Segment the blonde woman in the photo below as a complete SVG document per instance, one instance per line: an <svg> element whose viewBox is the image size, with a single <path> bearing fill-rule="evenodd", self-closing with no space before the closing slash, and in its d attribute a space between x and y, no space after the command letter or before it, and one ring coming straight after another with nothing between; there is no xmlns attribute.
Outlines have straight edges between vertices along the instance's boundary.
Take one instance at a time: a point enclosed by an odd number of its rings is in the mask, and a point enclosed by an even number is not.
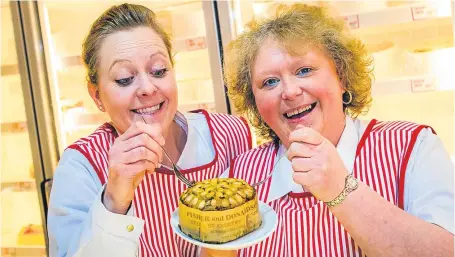
<svg viewBox="0 0 455 257"><path fill-rule="evenodd" d="M170 215L178 206L178 198L186 186L175 177L172 171L163 167L171 167L170 161L163 157L162 146L190 181L198 181L219 176L226 169L233 158L251 148L250 130L244 120L224 114L210 114L202 110L184 114L177 111L177 89L173 65L171 40L158 23L152 11L140 5L123 4L109 9L94 22L83 44L83 58L88 74L88 91L101 112L107 112L111 121L99 127L93 134L74 143L65 150L55 173L49 209L48 224L51 257L70 256L122 256L195 256L200 252L197 247L182 240L170 229Z"/></svg>
<svg viewBox="0 0 455 257"><path fill-rule="evenodd" d="M372 73L370 69L371 60L362 43L348 34L343 21L330 16L324 8L297 4L279 8L276 15L265 20L252 22L247 30L231 43L226 54L225 74L231 98L239 111L246 114L262 136L272 141L235 158L228 176L245 179L249 184L261 181L275 168L271 178L257 188L260 200L266 202L277 212L279 219L277 229L265 242L239 251L238 256L374 256L453 256L454 252L454 167L438 136L427 126L401 121L385 122L372 120L364 124L355 117L370 106Z"/></svg>

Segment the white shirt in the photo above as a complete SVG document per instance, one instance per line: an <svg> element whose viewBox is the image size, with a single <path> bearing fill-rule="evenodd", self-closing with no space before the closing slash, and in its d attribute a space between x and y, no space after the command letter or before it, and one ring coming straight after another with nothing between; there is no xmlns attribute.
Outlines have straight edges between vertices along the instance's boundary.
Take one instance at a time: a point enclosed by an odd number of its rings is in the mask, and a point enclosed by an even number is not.
<svg viewBox="0 0 455 257"><path fill-rule="evenodd" d="M419 134L408 163L405 179L404 194L404 210L428 222L436 224L444 228L453 234L454 232L454 166L450 157L445 150L443 145L438 136L433 134L430 129L424 129ZM277 199L291 192L304 192L303 188L299 185L293 182L292 176L293 170L290 162L286 156L286 151L285 147L281 145L278 151L274 170L273 171L271 185L267 201L269 202ZM355 157L357 146L367 126L359 120L353 120L347 116L346 119L346 125L338 144L336 148L350 174L353 172ZM222 176L227 176L226 171Z"/></svg>
<svg viewBox="0 0 455 257"><path fill-rule="evenodd" d="M122 215L109 212L101 202L101 195L104 189L95 171L87 159L78 150L66 149L62 155L54 175L48 215L48 228L50 257L72 256L95 257L112 257L117 256L125 257L136 256L139 244L139 237L143 231L144 223L142 219L133 216L132 207L126 215ZM175 120L187 133L187 142L177 163L178 166L184 169L203 165L212 161L215 155L210 131L204 114L189 113L184 116L177 114ZM134 225L134 231L128 232L126 228L130 225Z"/></svg>

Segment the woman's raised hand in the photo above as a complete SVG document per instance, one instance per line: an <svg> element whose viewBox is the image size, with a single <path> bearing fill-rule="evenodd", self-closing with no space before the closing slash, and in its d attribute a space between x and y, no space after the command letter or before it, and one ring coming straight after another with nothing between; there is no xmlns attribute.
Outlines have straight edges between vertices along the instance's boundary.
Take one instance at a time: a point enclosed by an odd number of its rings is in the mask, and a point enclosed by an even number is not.
<svg viewBox="0 0 455 257"><path fill-rule="evenodd" d="M288 152L288 158L291 162L294 171L293 178L296 183L301 184L304 188L312 193L316 198L325 202L331 201L341 193L345 185L345 178L349 173L337 151L335 146L318 132L311 128L298 125L296 130L292 131L289 137L290 145Z"/></svg>
<svg viewBox="0 0 455 257"><path fill-rule="evenodd" d="M126 132L117 138L111 148L109 154L109 175L107 185L104 193L103 202L105 206L109 211L122 214L126 213L133 199L135 190L142 180L146 172L153 173L162 160L162 147L165 143L160 124L146 124L142 122L136 122L131 125Z"/></svg>

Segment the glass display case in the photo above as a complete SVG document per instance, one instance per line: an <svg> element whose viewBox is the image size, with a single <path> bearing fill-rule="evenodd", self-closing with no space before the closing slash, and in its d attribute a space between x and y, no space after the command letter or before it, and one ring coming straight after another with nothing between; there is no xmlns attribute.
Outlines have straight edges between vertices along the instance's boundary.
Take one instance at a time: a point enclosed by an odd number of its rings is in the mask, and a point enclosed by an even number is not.
<svg viewBox="0 0 455 257"><path fill-rule="evenodd" d="M1 232L0 241L1 251L0 256L46 256L46 248L41 215L40 204L36 182L30 135L28 128L24 94L21 84L26 78L22 77L19 71L17 51L10 2L1 2L1 45L2 49L1 60L1 84L0 88L1 104L0 122L1 126L0 139L1 158L0 195L1 209L0 222Z"/></svg>

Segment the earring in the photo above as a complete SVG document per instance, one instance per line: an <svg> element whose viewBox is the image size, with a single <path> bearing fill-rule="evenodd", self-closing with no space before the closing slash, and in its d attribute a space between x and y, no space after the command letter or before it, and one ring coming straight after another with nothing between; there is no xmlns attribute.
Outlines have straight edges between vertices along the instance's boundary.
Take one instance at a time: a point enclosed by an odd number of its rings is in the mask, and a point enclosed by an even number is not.
<svg viewBox="0 0 455 257"><path fill-rule="evenodd" d="M342 103L345 105L349 105L352 101L352 93L349 91L345 91L347 92L343 93L342 98ZM348 98L347 100L345 99Z"/></svg>
<svg viewBox="0 0 455 257"><path fill-rule="evenodd" d="M98 106L100 111L104 111L103 107L100 105Z"/></svg>

